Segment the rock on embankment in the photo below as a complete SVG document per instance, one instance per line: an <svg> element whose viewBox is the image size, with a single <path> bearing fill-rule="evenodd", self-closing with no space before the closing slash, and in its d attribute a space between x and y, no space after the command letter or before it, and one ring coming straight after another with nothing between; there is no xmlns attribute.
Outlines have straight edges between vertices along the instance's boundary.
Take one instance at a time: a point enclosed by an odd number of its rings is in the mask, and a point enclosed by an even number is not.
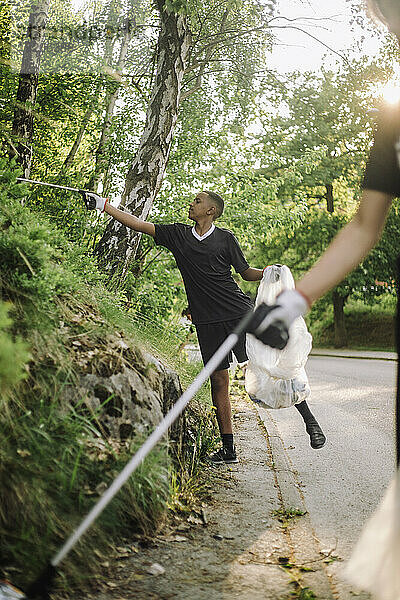
<svg viewBox="0 0 400 600"><path fill-rule="evenodd" d="M71 343L71 351L75 353L75 364L79 366L81 371L75 386L66 386L62 396L62 405L66 407L71 405L90 414L95 415L106 436L116 440L123 441L154 428L177 400L182 392L178 375L153 356L114 334L108 336L101 342L81 337ZM169 437L180 443L183 435L183 422L182 418L171 429Z"/></svg>

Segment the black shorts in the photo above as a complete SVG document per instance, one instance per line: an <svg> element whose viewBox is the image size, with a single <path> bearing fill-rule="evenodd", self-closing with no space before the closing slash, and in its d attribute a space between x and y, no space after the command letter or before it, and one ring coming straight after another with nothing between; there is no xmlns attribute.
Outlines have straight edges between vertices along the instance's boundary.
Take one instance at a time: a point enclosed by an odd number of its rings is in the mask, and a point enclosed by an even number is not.
<svg viewBox="0 0 400 600"><path fill-rule="evenodd" d="M238 318L233 320L207 324L202 324L196 325L197 336L204 365L206 364L227 337L238 325L242 318ZM232 350L239 364L248 361L246 350L246 334L244 331L240 336L238 341ZM233 359L231 351L227 357L220 363L216 370L228 369L230 363Z"/></svg>

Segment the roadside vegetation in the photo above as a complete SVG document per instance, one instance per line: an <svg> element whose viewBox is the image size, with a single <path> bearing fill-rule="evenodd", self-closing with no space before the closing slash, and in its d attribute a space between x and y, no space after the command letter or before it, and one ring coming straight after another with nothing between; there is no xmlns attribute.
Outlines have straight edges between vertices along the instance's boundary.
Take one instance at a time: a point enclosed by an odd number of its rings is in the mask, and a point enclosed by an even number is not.
<svg viewBox="0 0 400 600"><path fill-rule="evenodd" d="M102 428L100 414L89 413L85 404L67 405L62 401L64 388L76 384L79 375L87 368L112 371L119 359L110 348L112 340L122 336L131 349L129 361L141 361L141 349L150 350L179 372L184 386L195 375L196 367L188 363L179 348L185 339L177 324L142 323L125 308L125 296L108 291L93 259L68 241L62 232L20 202L24 189L15 183L15 174L3 162L0 177L0 265L2 300L0 307L1 440L0 461L0 548L3 573L22 587L33 579L124 465L143 440L145 433L119 443L109 438ZM212 446L214 433L213 416L205 389L197 396L186 416L187 426L184 444L170 453L166 443L159 445L130 480L62 566L62 576L59 585L68 589L95 580L100 571L98 556L93 550L109 552L131 533L153 534L167 518L168 511L186 510L201 493L200 463ZM72 352L74 342L86 347L86 354ZM93 357L85 362L90 351Z"/></svg>
<svg viewBox="0 0 400 600"><path fill-rule="evenodd" d="M347 335L347 344L343 347L360 350L386 351L395 352L395 334L396 295L387 293L375 299L374 304L368 304L360 300L349 300L344 309L344 319ZM307 319L310 331L313 336L313 346L318 348L332 348L336 347L333 311L332 306L326 306L325 310L315 318L311 314Z"/></svg>

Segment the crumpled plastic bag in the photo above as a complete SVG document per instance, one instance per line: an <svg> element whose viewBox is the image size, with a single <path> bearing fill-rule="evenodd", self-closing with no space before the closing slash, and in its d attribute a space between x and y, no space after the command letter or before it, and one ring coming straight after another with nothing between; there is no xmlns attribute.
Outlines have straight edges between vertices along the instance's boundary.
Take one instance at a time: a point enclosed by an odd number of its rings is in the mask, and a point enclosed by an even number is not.
<svg viewBox="0 0 400 600"><path fill-rule="evenodd" d="M400 600L400 471L398 470L387 489L383 498L377 509L367 522L349 560L342 573L343 577L354 585L373 594L376 600Z"/></svg>
<svg viewBox="0 0 400 600"><path fill-rule="evenodd" d="M311 392L306 373L304 368L312 345L312 337L308 330L303 318L299 317L293 323L289 332L289 342L283 350L278 350L265 345L251 334L247 335L246 344L249 361L246 371L245 380L245 388L252 400L263 404L270 408L286 408L305 400L310 396ZM294 289L294 280L289 268L284 265L272 265L265 269L258 291L256 299L256 307L263 302L270 305L274 303L277 295L284 289Z"/></svg>

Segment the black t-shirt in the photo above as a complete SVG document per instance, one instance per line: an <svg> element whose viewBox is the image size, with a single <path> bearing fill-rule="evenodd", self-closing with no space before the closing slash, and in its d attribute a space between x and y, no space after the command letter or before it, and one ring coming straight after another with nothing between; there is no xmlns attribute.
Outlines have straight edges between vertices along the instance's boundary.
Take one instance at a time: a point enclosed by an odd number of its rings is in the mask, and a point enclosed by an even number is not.
<svg viewBox="0 0 400 600"><path fill-rule="evenodd" d="M203 240L199 240L193 235L191 226L179 223L167 225L155 225L155 243L166 247L172 252L183 279L193 323L200 324L226 321L239 318L253 307L251 299L243 293L232 277L231 264L238 273L245 271L249 266L243 255L237 240L231 232L225 229L215 227L214 231Z"/></svg>
<svg viewBox="0 0 400 600"><path fill-rule="evenodd" d="M392 195L396 197L400 197L400 103L399 105L388 107L381 111L379 115L373 144L367 165L362 186L365 189L377 190Z"/></svg>

